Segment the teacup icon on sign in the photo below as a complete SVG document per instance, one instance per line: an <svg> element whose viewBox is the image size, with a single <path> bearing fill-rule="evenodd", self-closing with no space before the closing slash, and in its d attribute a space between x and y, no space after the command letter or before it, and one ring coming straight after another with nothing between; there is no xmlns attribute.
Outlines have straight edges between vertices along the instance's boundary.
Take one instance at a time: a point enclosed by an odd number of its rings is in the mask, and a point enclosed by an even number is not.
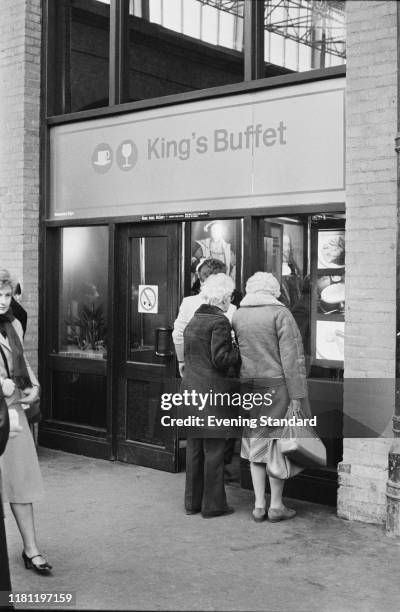
<svg viewBox="0 0 400 612"><path fill-rule="evenodd" d="M93 163L98 166L105 166L111 163L111 153L109 149L102 149L97 151L97 158Z"/></svg>
<svg viewBox="0 0 400 612"><path fill-rule="evenodd" d="M107 142L102 142L97 145L93 151L91 159L92 166L96 173L103 174L107 173L111 167L113 162L113 152L111 147Z"/></svg>

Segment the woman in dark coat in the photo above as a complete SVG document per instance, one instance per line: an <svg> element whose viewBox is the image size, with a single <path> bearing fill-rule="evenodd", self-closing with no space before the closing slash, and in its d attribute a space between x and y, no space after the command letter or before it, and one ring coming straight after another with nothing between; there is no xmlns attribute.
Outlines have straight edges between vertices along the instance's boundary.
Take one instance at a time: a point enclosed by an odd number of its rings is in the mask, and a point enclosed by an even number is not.
<svg viewBox="0 0 400 612"><path fill-rule="evenodd" d="M185 366L181 389L198 394L207 394L226 393L230 392L229 370L239 362L239 350L232 345L231 327L224 313L229 307L234 284L228 275L221 273L209 277L203 285L201 293L205 302L198 309L184 330L184 344ZM188 515L200 512L206 518L232 513L233 509L228 506L224 485L224 461L225 441L229 436L230 428L210 425L208 417L227 418L234 416L234 412L226 400L208 401L200 411L197 400L187 407L186 415L196 416L203 419L195 431L188 432L186 462L185 508Z"/></svg>
<svg viewBox="0 0 400 612"><path fill-rule="evenodd" d="M271 406L252 407L250 417L268 416L277 419L285 418L290 401L298 408L301 403L303 411L307 408L307 387L305 363L301 335L292 314L278 299L280 292L279 283L271 273L257 272L248 281L246 287L246 297L242 300L240 309L234 313L233 324L239 346L241 357L240 377L249 387L248 391L263 393L270 392L273 399ZM280 437L280 429L273 427L259 427L245 433L242 442L241 456L249 460L255 496L254 520L258 522L266 518L265 491L268 457L271 439ZM274 522L295 517L295 511L284 506L282 500L284 480L269 477L271 496L268 518Z"/></svg>

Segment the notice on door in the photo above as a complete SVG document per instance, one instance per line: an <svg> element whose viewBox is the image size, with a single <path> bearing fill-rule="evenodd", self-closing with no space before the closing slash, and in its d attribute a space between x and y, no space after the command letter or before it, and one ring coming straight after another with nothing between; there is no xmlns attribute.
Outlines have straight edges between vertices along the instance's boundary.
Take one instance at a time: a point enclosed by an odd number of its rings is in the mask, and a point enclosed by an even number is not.
<svg viewBox="0 0 400 612"><path fill-rule="evenodd" d="M158 285L139 285L139 293L138 308L138 312L143 313L149 313L158 314Z"/></svg>

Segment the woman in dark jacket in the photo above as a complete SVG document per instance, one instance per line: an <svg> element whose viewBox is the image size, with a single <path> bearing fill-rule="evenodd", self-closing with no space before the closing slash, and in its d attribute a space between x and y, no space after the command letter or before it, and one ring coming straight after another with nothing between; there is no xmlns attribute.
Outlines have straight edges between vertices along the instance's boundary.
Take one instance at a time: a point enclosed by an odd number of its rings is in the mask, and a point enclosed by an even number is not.
<svg viewBox="0 0 400 612"><path fill-rule="evenodd" d="M271 392L272 405L251 408L250 417L268 416L275 419L284 419L290 402L308 412L306 370L301 336L295 320L289 310L277 299L280 295L280 285L272 274L257 271L247 282L245 298L242 300L240 309L234 313L233 324L239 346L241 357L240 378L252 387L248 389L260 393ZM265 489L269 450L271 439L280 437L280 428L260 426L246 433L242 440L241 456L249 460L255 496L254 521L259 522L266 518L265 497ZM293 518L296 513L283 505L282 498L284 480L269 477L271 496L268 518L273 522Z"/></svg>
<svg viewBox="0 0 400 612"><path fill-rule="evenodd" d="M201 421L195 431L188 432L186 459L185 507L187 515L201 512L204 518L233 513L233 509L228 506L224 485L224 462L225 440L229 435L230 428L211 424L208 417L227 418L234 416L226 398L213 401L216 393L230 394L229 370L239 362L239 350L232 345L231 328L228 320L224 314L230 305L234 283L228 275L220 273L209 277L203 285L201 293L205 303L200 306L184 330L184 343L185 365L181 391L195 392L196 401L192 400L191 406L188 405L186 414L199 417ZM201 393L207 400L200 405L197 401Z"/></svg>

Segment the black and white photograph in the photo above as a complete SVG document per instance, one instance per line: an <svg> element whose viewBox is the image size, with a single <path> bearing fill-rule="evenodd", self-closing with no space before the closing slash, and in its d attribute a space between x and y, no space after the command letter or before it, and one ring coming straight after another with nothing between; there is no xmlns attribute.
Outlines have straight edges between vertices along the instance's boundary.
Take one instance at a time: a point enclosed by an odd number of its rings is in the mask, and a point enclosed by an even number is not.
<svg viewBox="0 0 400 612"><path fill-rule="evenodd" d="M400 609L400 406L398 388L400 373L400 2L392 0L1 0L0 34L0 610L83 610L212 612L383 612Z"/></svg>
<svg viewBox="0 0 400 612"><path fill-rule="evenodd" d="M226 267L226 272L236 283L238 251L236 241L240 223L236 220L214 220L206 222L193 222L191 231L192 251L191 267L194 272L192 278L194 284L196 281L196 271L203 261L210 258L220 260Z"/></svg>
<svg viewBox="0 0 400 612"><path fill-rule="evenodd" d="M328 231L320 231L318 237L318 269L324 269L335 268L339 269L344 267L345 263L345 243L344 232L340 230L332 230Z"/></svg>
<svg viewBox="0 0 400 612"><path fill-rule="evenodd" d="M344 357L344 323L336 321L322 321L317 321L316 338L316 358L319 359L334 361L343 361Z"/></svg>

